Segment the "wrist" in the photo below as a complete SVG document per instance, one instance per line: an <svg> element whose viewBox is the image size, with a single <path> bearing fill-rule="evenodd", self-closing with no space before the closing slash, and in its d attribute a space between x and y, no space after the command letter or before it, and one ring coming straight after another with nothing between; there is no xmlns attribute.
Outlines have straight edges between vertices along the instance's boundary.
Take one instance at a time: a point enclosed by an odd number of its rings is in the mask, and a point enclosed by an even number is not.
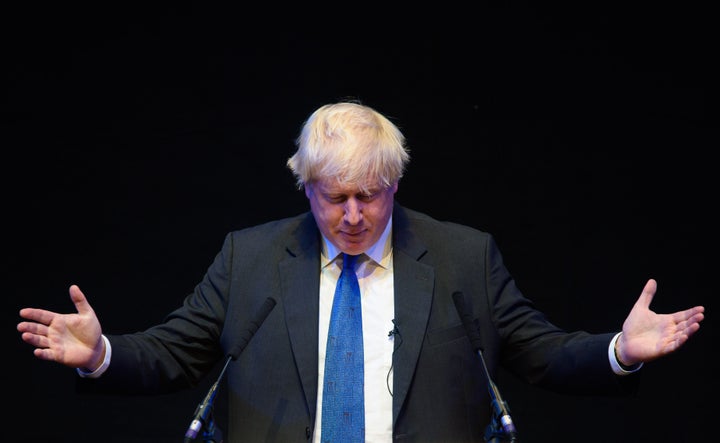
<svg viewBox="0 0 720 443"><path fill-rule="evenodd" d="M619 352L620 344L624 337L621 331L615 341L613 349L615 358L616 361L622 370L627 371L633 371L639 368L641 362L629 364L624 361L622 357L622 352Z"/></svg>
<svg viewBox="0 0 720 443"><path fill-rule="evenodd" d="M77 373L84 378L97 378L105 372L109 366L112 353L112 349L109 340L102 334L103 351L102 349L101 359L99 363L95 362L95 368L88 368L82 367L76 368Z"/></svg>
<svg viewBox="0 0 720 443"><path fill-rule="evenodd" d="M620 367L622 369L626 371L630 371L635 368L634 367L633 365L628 365L624 363L618 354L617 345L614 347L614 351L615 359Z"/></svg>
<svg viewBox="0 0 720 443"><path fill-rule="evenodd" d="M95 371L102 366L105 359L106 353L105 339L101 336L98 341L98 346L96 346L100 349L96 352L96 356L97 355L90 365L79 368L82 370L90 373Z"/></svg>

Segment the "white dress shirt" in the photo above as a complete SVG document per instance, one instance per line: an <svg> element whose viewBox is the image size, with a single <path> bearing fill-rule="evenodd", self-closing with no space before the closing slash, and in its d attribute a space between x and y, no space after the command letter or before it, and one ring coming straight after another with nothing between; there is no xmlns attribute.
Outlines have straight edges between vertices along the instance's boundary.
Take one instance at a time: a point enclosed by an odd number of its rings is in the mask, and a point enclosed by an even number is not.
<svg viewBox="0 0 720 443"><path fill-rule="evenodd" d="M365 439L369 442L392 442L392 357L395 335L388 333L394 329L393 263L392 259L391 236L392 219L388 224L379 240L359 259L356 269L361 295L362 323L363 328L365 419ZM321 435L323 384L327 336L335 289L342 267L341 251L323 237L319 302L318 389L315 429L313 435L313 443L320 443Z"/></svg>

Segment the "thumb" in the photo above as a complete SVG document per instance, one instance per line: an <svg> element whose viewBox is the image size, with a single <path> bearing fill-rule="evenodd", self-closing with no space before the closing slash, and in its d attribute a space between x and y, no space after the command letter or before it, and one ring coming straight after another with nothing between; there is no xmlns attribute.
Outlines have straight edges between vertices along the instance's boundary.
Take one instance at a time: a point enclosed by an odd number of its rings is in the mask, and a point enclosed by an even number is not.
<svg viewBox="0 0 720 443"><path fill-rule="evenodd" d="M92 313L93 311L84 294L77 285L70 285L69 291L70 297L76 308L79 314L85 314Z"/></svg>
<svg viewBox="0 0 720 443"><path fill-rule="evenodd" d="M643 289L639 298L636 303L641 307L648 309L653 299L657 289L657 282L653 279L649 279Z"/></svg>

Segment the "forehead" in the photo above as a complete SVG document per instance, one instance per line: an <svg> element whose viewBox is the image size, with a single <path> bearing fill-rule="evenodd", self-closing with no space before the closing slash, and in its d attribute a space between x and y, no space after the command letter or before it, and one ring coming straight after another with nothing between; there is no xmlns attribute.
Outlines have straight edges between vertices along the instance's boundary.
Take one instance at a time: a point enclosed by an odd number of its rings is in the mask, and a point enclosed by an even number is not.
<svg viewBox="0 0 720 443"><path fill-rule="evenodd" d="M330 194L340 194L351 195L368 191L374 192L383 189L382 185L376 181L367 181L363 184L344 182L339 181L335 178L326 178L324 179L313 181L313 186L320 192Z"/></svg>

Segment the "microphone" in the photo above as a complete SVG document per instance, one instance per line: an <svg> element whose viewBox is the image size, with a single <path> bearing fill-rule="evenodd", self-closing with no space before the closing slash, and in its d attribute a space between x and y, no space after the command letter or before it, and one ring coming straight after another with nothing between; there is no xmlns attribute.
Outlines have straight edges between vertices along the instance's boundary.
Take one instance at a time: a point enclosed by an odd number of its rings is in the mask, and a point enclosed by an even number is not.
<svg viewBox="0 0 720 443"><path fill-rule="evenodd" d="M231 360L235 360L242 352L261 325L275 306L277 302L272 298L268 297L254 317L249 326L243 333L238 342L229 351L224 365L216 381L211 387L203 400L198 406L195 411L193 419L186 432L184 442L187 443L195 439L200 431L205 425L212 410L218 387L221 380Z"/></svg>
<svg viewBox="0 0 720 443"><path fill-rule="evenodd" d="M240 355L262 323L263 323L270 312L276 305L276 301L272 298L268 297L258 311L255 316L251 321L249 327L245 330L238 343L230 349L228 356L234 360Z"/></svg>
<svg viewBox="0 0 720 443"><path fill-rule="evenodd" d="M499 417L502 428L506 435L514 442L517 436L517 432L511 417L506 403L501 396L499 390L491 378L482 353L482 341L478 330L465 304L465 298L461 292L455 291L452 296L457 311L472 345L480 358L485 375L488 382L488 390L490 394L494 411L497 417Z"/></svg>
<svg viewBox="0 0 720 443"><path fill-rule="evenodd" d="M392 337L394 335L398 335L400 332L395 321L395 319L392 319L393 327L393 329L388 332L388 337Z"/></svg>

